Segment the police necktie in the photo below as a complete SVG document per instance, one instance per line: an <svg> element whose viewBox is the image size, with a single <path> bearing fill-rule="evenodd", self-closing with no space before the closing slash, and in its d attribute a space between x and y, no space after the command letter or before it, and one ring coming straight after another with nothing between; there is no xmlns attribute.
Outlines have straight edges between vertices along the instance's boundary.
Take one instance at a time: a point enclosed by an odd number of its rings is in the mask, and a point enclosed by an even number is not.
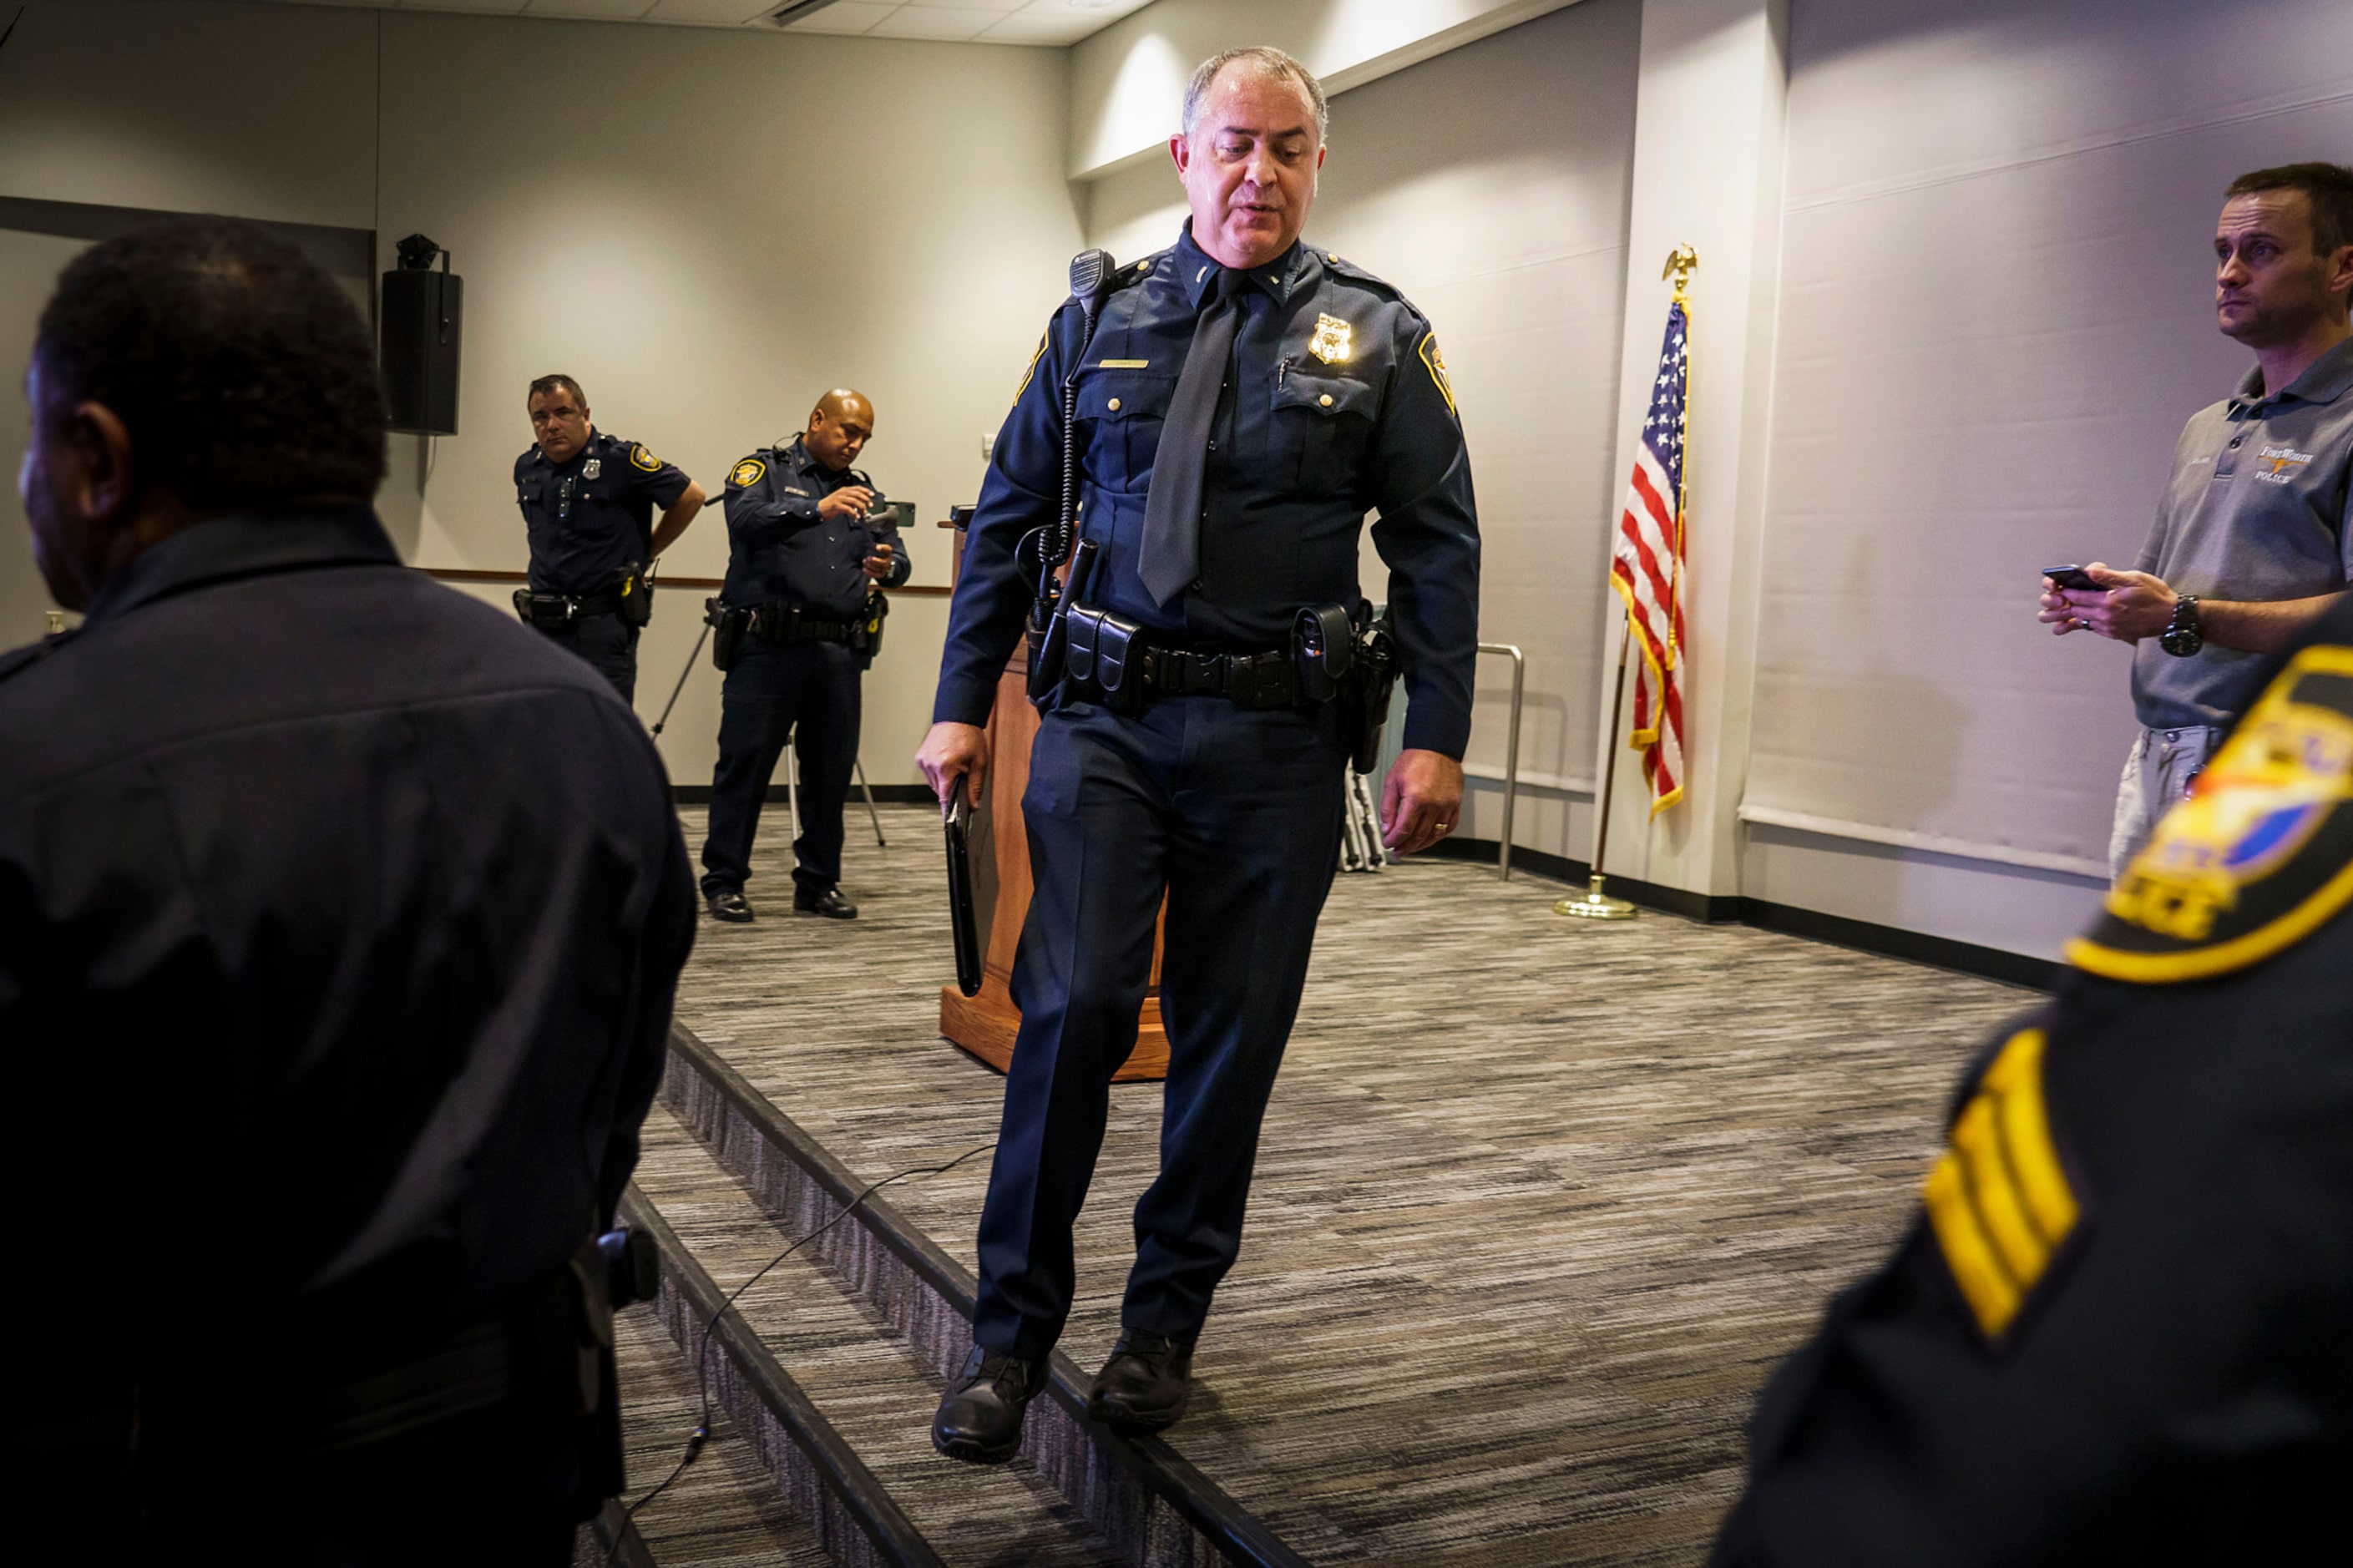
<svg viewBox="0 0 2353 1568"><path fill-rule="evenodd" d="M1140 579L1157 603L1166 606L1198 575L1199 533L1206 450L1242 309L1239 297L1250 282L1247 271L1222 268L1216 285L1216 300L1199 318L1160 436L1147 496L1139 563Z"/></svg>

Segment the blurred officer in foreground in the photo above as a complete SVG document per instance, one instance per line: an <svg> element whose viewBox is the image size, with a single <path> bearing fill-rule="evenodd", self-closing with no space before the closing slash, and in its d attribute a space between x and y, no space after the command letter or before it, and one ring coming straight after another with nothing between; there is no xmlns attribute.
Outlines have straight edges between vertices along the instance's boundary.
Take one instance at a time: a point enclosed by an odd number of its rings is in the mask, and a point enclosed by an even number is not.
<svg viewBox="0 0 2353 1568"><path fill-rule="evenodd" d="M1387 844L1410 854L1451 831L1460 802L1476 638L1479 548L1467 453L1430 326L1391 286L1300 238L1324 153L1324 95L1297 60L1263 47L1216 56L1194 75L1171 149L1191 214L1174 247L1115 272L1090 342L1083 301L1057 312L1004 427L973 520L922 764L944 802L962 779L976 791L990 760L983 726L1037 583L1019 542L1055 519L1064 460L1063 384L1074 377L1083 538L1071 571L1062 681L1044 700L1023 806L1036 886L1012 983L1021 1018L977 1248L980 1279L972 1357L939 1408L933 1440L947 1456L982 1463L1009 1459L1071 1302L1073 1218L1084 1199L1106 1122L1109 1079L1133 1049L1164 891L1167 907L1160 996L1169 1040L1160 1172L1134 1211L1137 1254L1122 1310L1123 1333L1092 1393L1092 1414L1129 1431L1165 1428L1183 1413L1196 1338L1237 1251L1262 1115L1302 994L1315 924L1336 865L1351 727L1301 652L1303 611L1334 655L1355 644L1359 529L1372 509L1410 697L1402 754L1383 788Z"/></svg>
<svg viewBox="0 0 2353 1568"><path fill-rule="evenodd" d="M871 661L887 606L878 590L905 583L912 569L891 511L867 517L878 496L869 478L850 466L872 436L874 415L869 400L854 391L836 388L818 400L803 432L787 443L745 457L731 470L723 500L731 548L718 638L723 679L721 731L703 850L702 889L714 919L749 922L755 913L743 893L762 804L789 731L799 764L794 905L795 912L847 920L858 910L839 890L844 806L858 756L862 672Z"/></svg>
<svg viewBox="0 0 2353 1568"><path fill-rule="evenodd" d="M2187 799L2174 805L2116 884L2052 1002L2002 1034L1966 1078L1916 1224L1883 1270L1834 1299L1816 1338L1785 1363L1762 1396L1751 1433L1751 1479L1713 1558L1723 1568L1877 1563L1953 1565L2273 1563L2332 1559L2342 1550L2343 1483L2353 1455L2353 600L2339 599L2245 714Z"/></svg>
<svg viewBox="0 0 2353 1568"><path fill-rule="evenodd" d="M585 395L575 379L557 373L531 382L527 402L536 444L515 460L514 479L530 545L529 584L514 595L519 616L592 664L628 701L633 701L639 634L652 614L649 565L682 533L704 504L705 492L683 473L646 448L596 429Z"/></svg>
<svg viewBox="0 0 2353 1568"><path fill-rule="evenodd" d="M83 626L0 659L0 1038L8 1044L9 1134L0 1144L14 1254L61 1293L35 1301L0 1415L0 1509L23 1561L172 1556L224 1530L248 1562L568 1562L574 1525L621 1483L606 1298L593 1247L633 1167L693 920L692 888L661 764L639 723L592 669L504 617L402 566L369 504L385 469L385 415L368 331L338 285L288 242L237 220L181 219L96 245L67 267L39 321L26 382L34 425L20 484L44 579Z"/></svg>

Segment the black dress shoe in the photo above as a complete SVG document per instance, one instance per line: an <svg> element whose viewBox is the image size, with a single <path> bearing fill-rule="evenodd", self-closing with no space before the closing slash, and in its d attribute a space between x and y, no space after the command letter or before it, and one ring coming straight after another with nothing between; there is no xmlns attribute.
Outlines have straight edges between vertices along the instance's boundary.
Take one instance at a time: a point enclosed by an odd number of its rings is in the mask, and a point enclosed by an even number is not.
<svg viewBox="0 0 2353 1568"><path fill-rule="evenodd" d="M837 889L828 889L821 893L811 893L804 889L797 889L794 900L795 912L841 920L855 919L858 913L857 907L843 898Z"/></svg>
<svg viewBox="0 0 2353 1568"><path fill-rule="evenodd" d="M971 1463L996 1464L1010 1461L1019 1448L1025 1409L1046 1381L1046 1361L1022 1359L975 1346L959 1378L941 1401L932 1427L934 1447L944 1456Z"/></svg>
<svg viewBox="0 0 2353 1568"><path fill-rule="evenodd" d="M711 914L717 920L733 923L751 922L754 918L754 910L740 890L726 890L710 895L708 904Z"/></svg>
<svg viewBox="0 0 2353 1568"><path fill-rule="evenodd" d="M1089 1394L1088 1415L1124 1433L1151 1433L1165 1429L1181 1417L1187 1399L1194 1341L1173 1339L1152 1331L1125 1328Z"/></svg>

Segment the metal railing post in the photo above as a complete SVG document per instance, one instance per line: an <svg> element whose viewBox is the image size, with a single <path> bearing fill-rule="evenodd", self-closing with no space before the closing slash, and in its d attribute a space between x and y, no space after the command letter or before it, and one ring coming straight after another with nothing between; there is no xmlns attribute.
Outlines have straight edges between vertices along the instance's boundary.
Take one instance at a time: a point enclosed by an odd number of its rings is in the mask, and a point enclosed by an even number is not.
<svg viewBox="0 0 2353 1568"><path fill-rule="evenodd" d="M1525 672L1525 656L1517 645L1480 643L1478 652L1509 657L1513 665L1502 824L1498 862L1500 879L1509 880L1510 875Z"/></svg>

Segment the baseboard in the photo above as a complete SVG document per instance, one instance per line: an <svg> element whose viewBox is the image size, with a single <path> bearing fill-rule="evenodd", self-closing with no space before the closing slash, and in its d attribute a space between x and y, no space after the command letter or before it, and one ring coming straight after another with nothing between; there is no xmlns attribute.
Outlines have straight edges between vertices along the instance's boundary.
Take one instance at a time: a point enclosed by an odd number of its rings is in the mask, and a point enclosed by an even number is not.
<svg viewBox="0 0 2353 1568"><path fill-rule="evenodd" d="M876 805L920 805L933 803L936 798L929 787L921 784L888 784L870 787ZM708 805L712 790L708 784L672 784L674 805ZM787 799L787 788L782 784L772 784L764 798L770 803L782 803ZM862 796L854 784L847 805L853 809L862 803Z"/></svg>
<svg viewBox="0 0 2353 1568"><path fill-rule="evenodd" d="M2063 966L2053 961L1743 896L1704 895L1614 875L1607 877L1606 892L1642 907L1708 922L1736 922L2044 991L2051 989ZM1588 863L1514 846L1512 868L1581 888L1590 875ZM1501 847L1496 840L1449 838L1425 853L1439 858L1494 865Z"/></svg>

